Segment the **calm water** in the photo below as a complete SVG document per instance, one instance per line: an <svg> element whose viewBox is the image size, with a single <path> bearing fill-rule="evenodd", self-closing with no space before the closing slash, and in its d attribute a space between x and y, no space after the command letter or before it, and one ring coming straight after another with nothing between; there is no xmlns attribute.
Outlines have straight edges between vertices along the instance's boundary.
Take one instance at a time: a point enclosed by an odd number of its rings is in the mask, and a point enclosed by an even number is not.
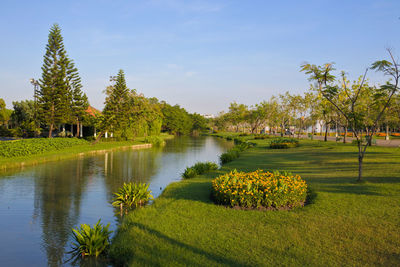
<svg viewBox="0 0 400 267"><path fill-rule="evenodd" d="M217 161L220 154L233 145L225 140L209 137L201 137L195 138L181 137L167 141L166 147L139 150L119 151L109 152L105 154L39 165L12 174L0 175L0 266L58 266L71 264L64 262L71 256L65 253L70 250L71 234L71 229L82 223L94 224L100 217L103 223L110 223L111 229L115 231L118 221L118 217L110 203L113 195L124 182L132 181L149 183L154 197L158 197L165 186L174 181L180 180L180 175L186 166L192 165L198 161Z"/></svg>

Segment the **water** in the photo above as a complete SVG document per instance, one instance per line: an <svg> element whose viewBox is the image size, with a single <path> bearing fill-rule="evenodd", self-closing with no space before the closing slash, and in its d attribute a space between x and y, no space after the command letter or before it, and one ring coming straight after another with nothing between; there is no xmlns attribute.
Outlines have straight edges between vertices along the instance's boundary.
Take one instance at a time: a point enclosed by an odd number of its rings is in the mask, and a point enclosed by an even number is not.
<svg viewBox="0 0 400 267"><path fill-rule="evenodd" d="M82 223L93 224L100 218L104 224L110 223L110 230L116 230L119 219L110 203L114 194L124 182L144 182L149 183L154 197L159 196L163 189L171 182L181 180L180 175L187 166L192 165L198 161L218 161L218 156L232 146L231 142L211 137L180 137L168 141L165 147L139 150L114 151L99 155L43 164L10 174L0 176L0 266L51 266L70 265L65 261L71 256L65 252L70 251L71 229Z"/></svg>

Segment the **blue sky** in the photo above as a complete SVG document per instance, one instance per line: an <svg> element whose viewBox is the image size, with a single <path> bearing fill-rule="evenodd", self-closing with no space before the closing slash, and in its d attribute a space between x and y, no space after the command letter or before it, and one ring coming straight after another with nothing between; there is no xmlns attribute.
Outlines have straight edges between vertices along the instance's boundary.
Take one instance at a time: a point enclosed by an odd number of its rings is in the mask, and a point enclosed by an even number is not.
<svg viewBox="0 0 400 267"><path fill-rule="evenodd" d="M106 0L86 1L12 1L2 0L0 11L0 95L11 109L12 101L32 98L32 87L29 82L30 77L40 78L48 31L54 22L61 26L65 46L70 58L74 60L82 78L84 89L92 105L102 109L104 100L103 90L109 83L109 76L114 75L121 69L125 70L128 86L150 97L155 97L173 104L178 104L192 112L215 114L223 110L233 101L252 105L284 92L301 93L309 89L305 74L299 72L300 63L306 62L321 64L335 61L337 69L348 71L352 79L359 76L373 61L387 57L385 48L391 47L396 55L400 57L400 0L388 1L266 1L224 1L220 0L204 1L163 0L137 1ZM370 72L369 78L372 83L385 81L383 77Z"/></svg>

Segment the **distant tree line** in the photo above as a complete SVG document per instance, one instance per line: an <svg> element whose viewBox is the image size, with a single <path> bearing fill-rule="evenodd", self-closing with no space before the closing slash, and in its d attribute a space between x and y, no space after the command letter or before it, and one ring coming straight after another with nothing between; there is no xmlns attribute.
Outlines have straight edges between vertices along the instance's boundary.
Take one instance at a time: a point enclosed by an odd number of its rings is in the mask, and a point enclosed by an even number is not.
<svg viewBox="0 0 400 267"><path fill-rule="evenodd" d="M162 131L178 135L196 134L208 128L207 121L204 117L198 114L191 114L178 105L173 106L163 101L159 101L155 98L148 98L127 87L123 70L120 70L116 76L112 78L112 85L108 86L105 91L106 97L104 110L95 114L88 114L89 102L87 96L82 90L82 85L78 70L73 61L68 56L64 46L60 27L56 23L50 28L42 70L42 78L35 82L39 88L35 91L34 100L17 101L13 103L13 110L7 109L4 100L0 98L0 136L11 136L30 137L42 135L53 138L55 131L60 136L82 136L81 130L83 126L90 127L99 132L97 138L99 139L107 133L116 138L127 139L132 139L138 136L157 135ZM70 125L69 129L65 129L65 125Z"/></svg>

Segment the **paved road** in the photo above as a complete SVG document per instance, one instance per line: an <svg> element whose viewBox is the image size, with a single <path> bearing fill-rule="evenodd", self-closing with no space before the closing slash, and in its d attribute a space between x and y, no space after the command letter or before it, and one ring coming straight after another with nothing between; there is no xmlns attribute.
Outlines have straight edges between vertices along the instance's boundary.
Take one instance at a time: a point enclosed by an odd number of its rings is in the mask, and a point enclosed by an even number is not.
<svg viewBox="0 0 400 267"><path fill-rule="evenodd" d="M376 145L380 146L391 147L400 147L400 139L394 139L388 140L380 139L376 139ZM316 140L324 140L324 136L320 136L314 135L313 139ZM346 142L351 142L356 139L352 137L347 137L346 140ZM329 136L326 138L330 141L336 141L336 138L334 137ZM302 138L308 138L308 136L302 136ZM343 137L340 138L342 138L340 142L343 142Z"/></svg>

